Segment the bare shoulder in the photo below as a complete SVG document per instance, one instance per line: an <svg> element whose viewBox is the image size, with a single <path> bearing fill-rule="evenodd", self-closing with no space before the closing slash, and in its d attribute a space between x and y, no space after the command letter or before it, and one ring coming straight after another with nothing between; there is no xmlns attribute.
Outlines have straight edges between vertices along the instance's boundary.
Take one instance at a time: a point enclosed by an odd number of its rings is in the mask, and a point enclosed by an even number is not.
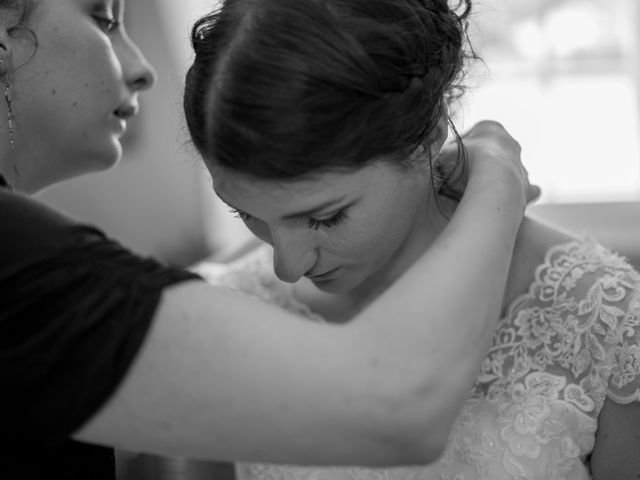
<svg viewBox="0 0 640 480"><path fill-rule="evenodd" d="M503 307L504 311L519 296L527 292L534 279L536 270L544 263L548 251L554 246L567 243L578 239L579 237L535 218L526 216L523 221L519 230L513 254Z"/></svg>

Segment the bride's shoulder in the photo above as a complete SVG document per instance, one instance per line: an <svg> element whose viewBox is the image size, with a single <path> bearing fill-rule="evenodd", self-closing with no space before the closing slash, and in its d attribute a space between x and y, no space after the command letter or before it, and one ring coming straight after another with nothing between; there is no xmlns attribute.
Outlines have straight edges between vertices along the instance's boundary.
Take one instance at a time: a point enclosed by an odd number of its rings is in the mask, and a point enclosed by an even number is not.
<svg viewBox="0 0 640 480"><path fill-rule="evenodd" d="M547 270L551 269L556 272L582 268L588 269L586 279L596 280L598 276L615 270L629 272L633 275L635 271L631 264L621 255L587 234L583 233L578 234L565 231L537 220L525 219L521 233L522 239L522 251L519 260L534 270ZM516 244L516 253L519 248Z"/></svg>
<svg viewBox="0 0 640 480"><path fill-rule="evenodd" d="M568 233L534 220L527 219L523 224L515 250L506 295L508 310L519 307L523 302L528 304L532 302L548 304L562 303L564 299L572 298L578 301L601 287L615 284L627 287L627 297L633 291L638 289L640 278L635 270L625 258L588 236Z"/></svg>

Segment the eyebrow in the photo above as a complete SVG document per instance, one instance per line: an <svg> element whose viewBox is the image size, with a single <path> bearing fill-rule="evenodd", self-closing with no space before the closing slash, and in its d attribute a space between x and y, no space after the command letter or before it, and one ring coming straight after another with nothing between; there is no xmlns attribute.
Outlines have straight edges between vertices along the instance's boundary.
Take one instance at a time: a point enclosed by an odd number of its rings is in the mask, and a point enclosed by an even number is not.
<svg viewBox="0 0 640 480"><path fill-rule="evenodd" d="M282 219L288 220L303 217L311 216L324 210L328 208L336 205L344 201L346 195L339 198L330 200L307 210L302 211L289 214L285 215ZM225 199L214 189L214 191L219 198L230 207L240 212L244 211L236 207ZM352 204L347 204L345 208L349 206Z"/></svg>
<svg viewBox="0 0 640 480"><path fill-rule="evenodd" d="M342 197L325 202L312 208L307 210L286 215L287 216L282 217L287 220L297 218L309 216L320 212L328 208L336 205L342 202L346 197L346 195L342 196Z"/></svg>

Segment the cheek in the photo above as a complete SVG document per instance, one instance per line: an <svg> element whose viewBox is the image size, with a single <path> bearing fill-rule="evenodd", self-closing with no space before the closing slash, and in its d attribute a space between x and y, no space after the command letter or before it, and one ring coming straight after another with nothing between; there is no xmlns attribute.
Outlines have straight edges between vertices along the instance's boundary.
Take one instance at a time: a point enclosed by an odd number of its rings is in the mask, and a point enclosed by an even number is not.
<svg viewBox="0 0 640 480"><path fill-rule="evenodd" d="M327 251L343 259L360 263L378 260L390 246L394 230L389 224L394 218L389 219L375 215L368 215L350 219L343 228L327 236L322 243L322 248Z"/></svg>
<svg viewBox="0 0 640 480"><path fill-rule="evenodd" d="M406 240L410 234L417 213L415 200L404 202L404 198L396 199L388 198L369 209L350 220L348 224L340 233L334 241L332 246L335 253L341 256L360 260L364 262L382 262L387 260Z"/></svg>

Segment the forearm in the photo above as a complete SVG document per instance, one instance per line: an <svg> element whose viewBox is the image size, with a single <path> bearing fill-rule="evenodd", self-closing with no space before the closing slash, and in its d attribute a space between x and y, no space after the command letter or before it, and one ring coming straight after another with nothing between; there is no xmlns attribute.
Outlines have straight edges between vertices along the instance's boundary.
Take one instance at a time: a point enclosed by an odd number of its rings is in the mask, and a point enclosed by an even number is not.
<svg viewBox="0 0 640 480"><path fill-rule="evenodd" d="M363 321L355 323L370 334L385 340L369 353L379 359L383 356L389 369L390 388L399 391L410 388L418 398L415 415L421 418L419 426L429 429L429 439L444 440L478 373L481 363L487 352L499 315L513 248L524 208L521 185L507 174L500 179L493 174L470 179L467 191L445 231L432 246L406 274L362 314ZM362 350L376 343L367 341Z"/></svg>

